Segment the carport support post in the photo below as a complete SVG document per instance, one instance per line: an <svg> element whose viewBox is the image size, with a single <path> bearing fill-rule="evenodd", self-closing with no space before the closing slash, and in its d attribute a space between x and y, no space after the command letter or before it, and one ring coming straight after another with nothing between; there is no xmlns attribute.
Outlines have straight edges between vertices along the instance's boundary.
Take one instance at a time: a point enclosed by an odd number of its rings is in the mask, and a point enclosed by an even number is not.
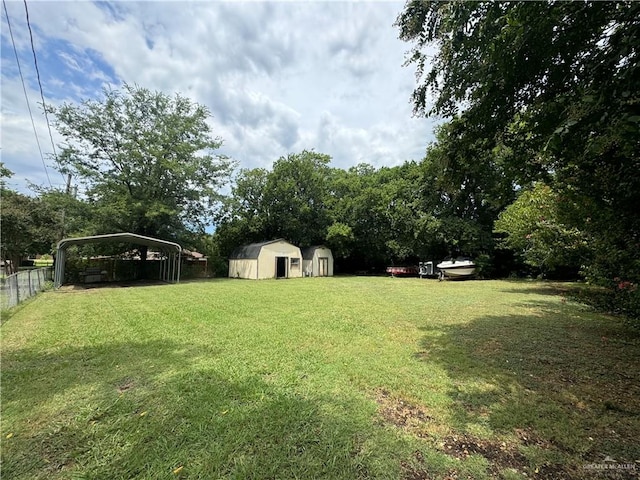
<svg viewBox="0 0 640 480"><path fill-rule="evenodd" d="M178 252L177 257L177 273L176 282L174 283L179 283L180 279L181 267L182 258L181 257L181 248Z"/></svg>
<svg viewBox="0 0 640 480"><path fill-rule="evenodd" d="M169 282L171 278L171 274L173 262L173 256L174 254L170 251L168 251L167 254L165 262L164 273L164 277L163 279L165 282Z"/></svg>
<svg viewBox="0 0 640 480"><path fill-rule="evenodd" d="M63 278L65 266L66 256L66 250L58 246L55 265L54 278L54 285L56 289L61 287L64 280Z"/></svg>

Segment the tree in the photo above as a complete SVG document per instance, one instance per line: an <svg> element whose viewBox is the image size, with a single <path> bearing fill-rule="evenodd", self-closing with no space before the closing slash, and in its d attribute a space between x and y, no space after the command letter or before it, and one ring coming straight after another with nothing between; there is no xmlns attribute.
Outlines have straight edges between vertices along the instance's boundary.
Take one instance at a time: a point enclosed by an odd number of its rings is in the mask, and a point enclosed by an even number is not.
<svg viewBox="0 0 640 480"><path fill-rule="evenodd" d="M265 169L257 168L255 169L244 169L240 170L231 189L231 194L224 201L217 218L217 227L214 235L216 246L223 256L227 257L234 249L240 245L262 241L267 239L265 206L263 200L267 179L269 172Z"/></svg>
<svg viewBox="0 0 640 480"><path fill-rule="evenodd" d="M521 191L516 201L504 210L495 223L495 231L506 235L503 241L504 245L521 255L525 263L535 268L543 275L555 270L568 269L576 273L586 258L588 242L586 237L578 228L568 226L562 223L558 214L558 207L561 203L557 194L552 191L550 187L541 183L537 183L532 188Z"/></svg>
<svg viewBox="0 0 640 480"><path fill-rule="evenodd" d="M514 197L512 180L505 174L504 165L499 154L489 149L487 140L466 137L468 126L463 118L456 118L440 127L436 133L437 142L429 147L422 165L423 187L421 191L423 202L421 207L422 215L417 226L417 233L424 243L432 245L430 250L453 256L464 255L476 257L480 255L491 255L493 248L492 230L494 220L501 210L512 202Z"/></svg>
<svg viewBox="0 0 640 480"><path fill-rule="evenodd" d="M421 174L419 165L414 162L406 162L398 167L384 167L377 169L367 164L361 164L344 171L334 172L331 188L330 210L333 223L328 232L327 243L338 248L338 258L342 257L349 270L378 269L387 265L417 261L416 245L417 241L414 228L420 206L420 196Z"/></svg>
<svg viewBox="0 0 640 480"><path fill-rule="evenodd" d="M86 187L85 194L96 215L96 233L128 232L167 239L178 239L183 232L196 231L202 232L213 217L215 204L220 200L219 188L227 181L232 165L226 157L213 153L222 143L220 139L213 137L207 120L209 113L208 109L180 95L171 97L163 93L125 84L123 90L104 90L104 98L100 100L86 100L79 105L67 104L50 110L55 116L55 125L65 141L61 148L59 159L65 173L73 173ZM142 248L141 257L146 258L146 248Z"/></svg>
<svg viewBox="0 0 640 480"><path fill-rule="evenodd" d="M297 154L290 154L275 161L271 171L261 169L241 170L237 176L230 197L226 199L218 217L219 222L215 235L220 252L226 255L239 245L282 237L297 245L305 247L324 242L330 222L328 201L331 188L332 169L328 166L331 160L328 155L306 150Z"/></svg>
<svg viewBox="0 0 640 480"><path fill-rule="evenodd" d="M320 243L324 240L329 223L327 200L329 192L330 168L331 156L306 150L298 154L291 154L276 161L267 177L262 199L265 217L265 232L268 238L282 237L299 246L306 247Z"/></svg>
<svg viewBox="0 0 640 480"><path fill-rule="evenodd" d="M13 172L9 169L5 167L4 162L0 162L0 188L4 188L5 186L5 178L9 178L13 176Z"/></svg>
<svg viewBox="0 0 640 480"><path fill-rule="evenodd" d="M352 228L348 225L341 222L334 222L329 226L325 240L327 245L332 251L334 258L339 259L343 259L349 257L352 252L355 239Z"/></svg>
<svg viewBox="0 0 640 480"><path fill-rule="evenodd" d="M1 259L9 260L13 273L23 257L36 254L51 253L53 246L57 240L58 224L55 217L55 213L42 199L27 196L5 188L0 189L1 196L0 200L2 207L0 214L1 233L0 248Z"/></svg>
<svg viewBox="0 0 640 480"><path fill-rule="evenodd" d="M416 113L459 117L467 127L462 135L466 144L484 140L486 152L500 152L505 174L515 183L524 186L534 181L545 181L564 198L559 215L588 234L592 241L592 272L599 277L621 274L638 281L640 275L635 253L640 245L640 218L636 206L640 200L640 92L637 88L640 78L640 4L633 2L436 2L414 0L409 2L397 20L401 38L414 44L408 62L416 65L420 81L413 96Z"/></svg>

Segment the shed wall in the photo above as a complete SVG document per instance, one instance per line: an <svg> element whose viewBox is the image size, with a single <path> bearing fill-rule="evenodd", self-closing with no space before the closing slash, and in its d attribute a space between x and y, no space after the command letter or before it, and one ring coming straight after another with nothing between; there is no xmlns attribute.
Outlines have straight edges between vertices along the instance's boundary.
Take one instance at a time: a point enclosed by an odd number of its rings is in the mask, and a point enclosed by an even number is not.
<svg viewBox="0 0 640 480"><path fill-rule="evenodd" d="M258 279L258 259L231 259L229 262L229 278L235 278Z"/></svg>
<svg viewBox="0 0 640 480"><path fill-rule="evenodd" d="M276 278L276 257L287 257L286 268L286 276L290 278L295 278L302 277L302 255L299 248L285 241L280 241L263 246L258 258L258 274L257 278L261 279ZM292 259L297 259L297 266L294 260L292 265Z"/></svg>
<svg viewBox="0 0 640 480"><path fill-rule="evenodd" d="M321 276L320 259L323 258L327 258L327 271L323 276L334 276L334 261L332 253L330 249L325 247L319 247L314 250L312 258L304 261L303 267L306 276Z"/></svg>

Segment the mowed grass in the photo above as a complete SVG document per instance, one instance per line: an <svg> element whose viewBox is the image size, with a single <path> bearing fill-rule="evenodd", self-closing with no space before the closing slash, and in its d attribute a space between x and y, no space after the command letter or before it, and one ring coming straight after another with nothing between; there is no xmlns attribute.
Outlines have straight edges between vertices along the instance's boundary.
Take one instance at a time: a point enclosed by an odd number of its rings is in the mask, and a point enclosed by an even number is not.
<svg viewBox="0 0 640 480"><path fill-rule="evenodd" d="M376 277L339 277L262 281L221 280L167 285L46 292L13 311L2 327L2 479L170 479L175 478L300 479L591 478L632 478L640 467L600 472L593 467L603 463L634 464L640 457L640 338L624 328L620 319L594 314L564 299L561 285L527 282L487 281L448 282Z"/></svg>

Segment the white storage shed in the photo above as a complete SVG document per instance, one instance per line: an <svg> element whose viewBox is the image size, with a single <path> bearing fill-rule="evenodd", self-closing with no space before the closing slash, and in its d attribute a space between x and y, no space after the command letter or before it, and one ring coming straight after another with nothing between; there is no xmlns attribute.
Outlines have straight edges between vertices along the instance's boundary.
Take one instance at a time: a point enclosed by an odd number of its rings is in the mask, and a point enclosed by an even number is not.
<svg viewBox="0 0 640 480"><path fill-rule="evenodd" d="M304 276L333 276L334 272L334 260L331 250L325 246L321 245L306 248L302 250L303 265Z"/></svg>
<svg viewBox="0 0 640 480"><path fill-rule="evenodd" d="M235 249L229 258L229 278L235 278L255 279L288 278L302 277L302 253L298 247L282 239L278 239L269 241L242 246Z"/></svg>

